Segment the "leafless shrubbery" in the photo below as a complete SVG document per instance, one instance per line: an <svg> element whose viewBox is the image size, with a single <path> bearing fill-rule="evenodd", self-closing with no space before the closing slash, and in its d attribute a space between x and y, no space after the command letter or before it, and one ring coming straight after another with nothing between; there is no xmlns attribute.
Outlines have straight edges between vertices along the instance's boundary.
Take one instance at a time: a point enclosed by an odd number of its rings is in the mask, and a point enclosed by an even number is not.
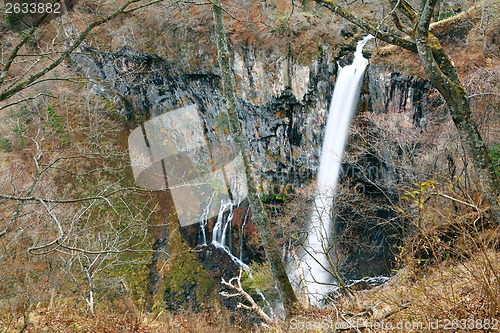
<svg viewBox="0 0 500 333"><path fill-rule="evenodd" d="M122 129L105 112L105 104L84 90L75 93L61 92L57 99L41 99L27 104L11 107L7 123L2 129L2 137L8 139L10 152L6 151L1 152L0 206L2 213L0 220L0 257L2 261L0 288L0 311L11 315L27 314L35 304L49 302L49 290L61 295L84 297L89 309L93 313L95 303L120 286L109 287L110 281L100 280L100 273L119 270L120 265L144 263L150 244L147 231L149 218L154 210L149 193L134 193L127 152L121 142L119 134Z"/></svg>
<svg viewBox="0 0 500 333"><path fill-rule="evenodd" d="M416 231L403 247L400 257L406 268L400 272L396 280L399 285L389 287L377 296L390 304L409 303L408 309L399 319L405 320L416 315L419 321L428 322L438 319L445 320L451 318L459 320L497 318L500 312L500 298L499 287L500 261L498 231L498 225L490 223L491 219L483 209L484 199L478 195L471 195L463 191L452 181L441 182L431 180L418 184L402 198L411 205L404 212L413 222Z"/></svg>
<svg viewBox="0 0 500 333"><path fill-rule="evenodd" d="M493 318L498 316L500 300L498 280L500 270L498 228L491 217L474 171L457 138L456 130L449 119L427 120L424 127L415 127L401 114L374 115L370 113L366 121L374 127L370 132L362 125L356 135L366 139L356 146L358 150L351 157L355 161L368 153L377 155L389 170L393 170L390 184L373 180L391 202L386 207L395 213L396 223L406 228L399 258L405 269L397 275L403 277L399 287L388 287L388 295L381 293L377 295L394 306L410 301L409 309L400 317L416 315L423 322L441 318ZM487 95L471 95L470 99L479 98L473 103L478 121L490 145L498 142L498 118L497 105L489 103ZM493 76L486 70L481 91L494 92ZM470 76L471 88L479 77Z"/></svg>
<svg viewBox="0 0 500 333"><path fill-rule="evenodd" d="M500 141L500 86L500 66L493 66L491 67L482 67L470 72L464 79L464 85L468 92L469 100L480 130L487 144L498 144Z"/></svg>

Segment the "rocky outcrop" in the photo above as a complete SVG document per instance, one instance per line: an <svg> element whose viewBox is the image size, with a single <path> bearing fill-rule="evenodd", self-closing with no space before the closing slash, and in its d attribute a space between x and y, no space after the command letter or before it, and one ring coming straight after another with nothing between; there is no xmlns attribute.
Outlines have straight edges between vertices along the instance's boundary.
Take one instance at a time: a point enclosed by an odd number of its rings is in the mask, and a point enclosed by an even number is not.
<svg viewBox="0 0 500 333"><path fill-rule="evenodd" d="M395 71L391 66L380 64L372 64L368 69L366 75L366 86L364 99L368 101L369 110L376 113L406 113L413 122L414 126L425 126L426 118L431 110L435 110L444 103L441 98L434 89L430 81L416 76L408 76Z"/></svg>
<svg viewBox="0 0 500 333"><path fill-rule="evenodd" d="M277 187L301 184L304 180L314 178L318 164L318 159L328 107L334 84L337 67L336 62L325 47L324 55L307 66L293 63L287 56L273 54L266 56L259 54L248 47L243 47L233 55L233 69L236 89L238 96L239 114L246 139L249 156L258 182L263 190L273 190ZM205 134L210 141L229 140L227 121L221 112L223 106L217 67L211 72L184 72L179 66L155 56L137 54L127 47L115 53L97 53L90 50L85 54L74 56L72 60L76 67L90 79L89 84L94 91L111 101L119 116L129 120L145 120L177 108L196 103L204 123ZM443 102L433 94L432 86L429 81L400 74L387 65L373 64L367 68L363 100L369 111L380 113L404 112L410 115L417 126L425 125L425 111L434 109Z"/></svg>
<svg viewBox="0 0 500 333"><path fill-rule="evenodd" d="M336 66L328 54L307 66L292 64L287 57L277 57L270 62L258 58L254 52L248 49L242 49L241 53L235 53L233 61L235 82L238 95L238 109L246 139L249 156L258 182L265 191L288 184L296 185L314 176L318 165L318 156L327 109L332 91ZM86 54L74 56L72 60L75 66L89 78L89 84L94 91L111 101L119 116L131 120L144 120L189 104L197 104L208 140L230 141L225 115L221 113L223 107L218 72L202 73L186 73L174 64L154 56L137 54L126 48L114 53L103 54L87 50Z"/></svg>

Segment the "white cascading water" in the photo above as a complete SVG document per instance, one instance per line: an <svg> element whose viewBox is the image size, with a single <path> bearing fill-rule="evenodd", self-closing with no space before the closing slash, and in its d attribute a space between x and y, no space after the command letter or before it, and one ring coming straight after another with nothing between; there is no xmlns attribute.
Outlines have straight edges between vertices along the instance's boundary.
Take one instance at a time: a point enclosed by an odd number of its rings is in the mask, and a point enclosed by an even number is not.
<svg viewBox="0 0 500 333"><path fill-rule="evenodd" d="M219 213L215 224L213 229L212 240L212 245L225 249L227 248L226 239L227 232L228 226L232 225L231 224L234 211L234 205L233 200L229 199L226 201L222 200ZM225 219L224 214L227 211L229 211L229 215Z"/></svg>
<svg viewBox="0 0 500 333"><path fill-rule="evenodd" d="M247 208L243 221L241 228L240 239L240 261L243 262L243 256L244 238L244 230L248 220L250 209L251 208Z"/></svg>
<svg viewBox="0 0 500 333"><path fill-rule="evenodd" d="M235 202L231 199L221 201L220 209L212 233L212 245L219 248L223 249L228 255L237 265L245 270L250 269L243 261L243 231L248 219L250 209L247 209L241 229L242 229L240 247L240 258L238 258L232 254L227 243L227 235L231 233L230 229L234 214L234 210L236 206ZM201 245L206 247L206 236L204 230L208 221L206 212L210 211L210 207L213 202L213 196L212 196L201 218L200 225L202 229L202 238L205 242ZM256 292L267 305L269 308L271 317L275 317L273 310L263 293L256 287ZM253 279L251 271L248 276ZM228 210L229 212L225 218L225 214Z"/></svg>
<svg viewBox="0 0 500 333"><path fill-rule="evenodd" d="M227 240L227 235L231 233L231 226L234 214L234 209L238 206L233 199L224 200L224 198L221 202L220 208L212 233L212 245L219 248L223 249L236 264L241 267L245 269L248 267L243 261L232 254L228 245ZM202 229L202 234L205 235L204 229L207 223L207 220L204 213L201 218L200 225ZM212 204L212 200L209 201L209 206ZM207 207L206 210L210 210L210 207ZM206 241L205 243L201 246L206 246Z"/></svg>
<svg viewBox="0 0 500 333"><path fill-rule="evenodd" d="M307 239L304 245L305 250L301 259L301 265L303 266L305 283L310 296L311 303L318 304L325 294L331 289L332 277L324 268L330 268L325 254L331 242L333 228L332 215L334 192L338 179L342 157L351 121L357 108L362 81L368 60L363 57L362 50L366 42L373 37L369 36L358 42L352 65L340 68L332 97L323 144L317 180L317 192Z"/></svg>

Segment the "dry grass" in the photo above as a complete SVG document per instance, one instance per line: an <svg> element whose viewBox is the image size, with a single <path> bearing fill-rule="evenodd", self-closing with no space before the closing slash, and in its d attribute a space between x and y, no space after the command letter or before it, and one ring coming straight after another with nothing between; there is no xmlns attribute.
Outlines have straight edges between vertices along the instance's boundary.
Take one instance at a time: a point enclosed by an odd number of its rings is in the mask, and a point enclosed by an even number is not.
<svg viewBox="0 0 500 333"><path fill-rule="evenodd" d="M231 320L230 314L226 312L214 313L193 313L183 314L161 313L153 317L144 314L136 315L128 313L121 313L111 310L104 310L92 315L85 311L60 307L39 308L30 314L31 325L26 332L35 333L69 332L124 333L134 332L139 333L201 332L216 332L225 333L246 331L247 332L256 331L250 327L244 327ZM1 332L19 332L23 325L23 317L19 317L11 323L9 330Z"/></svg>
<svg viewBox="0 0 500 333"><path fill-rule="evenodd" d="M498 290L498 283L492 273L500 273L500 252L490 250L487 254L489 259L493 265L493 271L486 267L485 258L480 256L461 262L447 261L428 267L424 270L416 270L409 268L402 270L385 285L370 291L360 293L367 304L377 303L376 310L381 313L386 312L390 309L396 309L403 305L408 306L385 320L392 323L396 326L397 322L424 323L424 328L418 332L433 331L427 328L425 324L439 320L442 325L448 320L482 320L497 318L500 314L498 304L500 297ZM383 332L383 329L376 332Z"/></svg>

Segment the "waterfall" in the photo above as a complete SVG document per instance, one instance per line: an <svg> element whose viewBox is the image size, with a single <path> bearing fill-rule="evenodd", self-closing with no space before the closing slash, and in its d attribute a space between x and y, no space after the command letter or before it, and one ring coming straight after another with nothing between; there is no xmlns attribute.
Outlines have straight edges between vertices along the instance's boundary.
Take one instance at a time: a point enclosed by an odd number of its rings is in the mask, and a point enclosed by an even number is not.
<svg viewBox="0 0 500 333"><path fill-rule="evenodd" d="M219 211L216 222L213 229L212 240L212 244L219 247L226 249L227 248L226 239L226 235L228 226L232 221L233 207L233 203L231 199L226 200L228 201L221 200L220 210ZM229 210L229 215L226 219L224 216L225 212Z"/></svg>
<svg viewBox="0 0 500 333"><path fill-rule="evenodd" d="M249 266L244 263L242 254L243 252L243 240L244 228L247 222L249 216L250 208L248 208L245 214L243 222L241 227L240 258L238 258L232 254L230 248L227 243L227 234L232 232L230 231L231 225L234 214L235 204L230 198L228 201L221 200L220 210L215 224L213 229L212 242L213 246L223 249L234 262L240 267L249 272L249 278L253 279L252 273L248 271ZM256 287L256 291L260 298L265 302L269 309L271 317L275 317L274 311L263 293ZM225 217L225 213L229 210L227 217ZM211 206L211 200L209 204Z"/></svg>
<svg viewBox="0 0 500 333"><path fill-rule="evenodd" d="M229 245L227 241L227 235L231 233L231 226L234 214L234 209L238 206L233 199L230 198L226 200L222 199L221 202L219 212L212 233L212 245L225 251L229 256L236 264L244 269L248 267L243 261L232 254ZM210 205L212 201L208 204Z"/></svg>
<svg viewBox="0 0 500 333"><path fill-rule="evenodd" d="M304 243L304 251L301 258L301 264L304 270L304 278L312 303L318 304L326 292L331 289L332 277L325 269L330 266L324 253L332 251L332 236L333 226L332 215L334 192L338 179L342 156L345 146L350 123L357 108L362 81L368 60L363 57L362 50L366 42L373 37L368 36L358 43L352 64L339 69L338 75L330 105L317 180L317 190L308 235Z"/></svg>

